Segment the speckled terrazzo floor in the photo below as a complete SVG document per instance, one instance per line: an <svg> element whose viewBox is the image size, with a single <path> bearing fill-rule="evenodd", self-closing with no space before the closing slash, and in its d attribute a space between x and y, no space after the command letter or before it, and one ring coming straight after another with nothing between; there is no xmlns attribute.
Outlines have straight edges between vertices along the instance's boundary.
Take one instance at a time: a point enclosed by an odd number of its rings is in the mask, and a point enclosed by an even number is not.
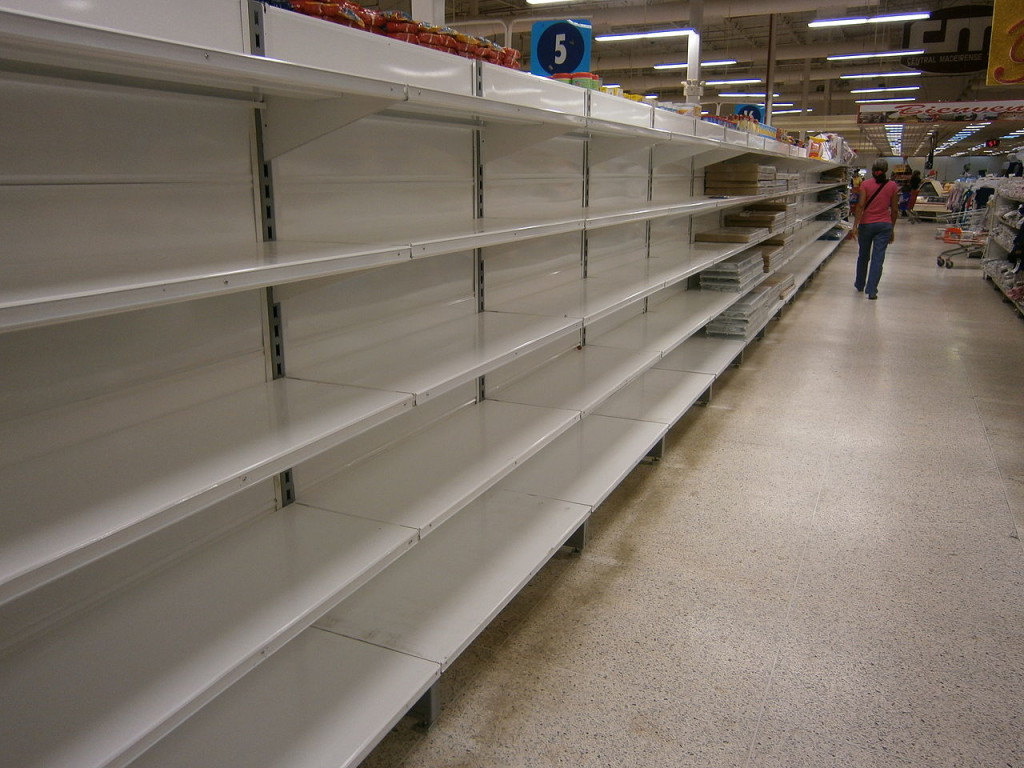
<svg viewBox="0 0 1024 768"><path fill-rule="evenodd" d="M1024 327L970 261L949 270L935 268L934 225L900 225L875 302L852 290L854 249L846 244L742 363L722 378L710 407L693 409L671 432L662 464L638 467L593 517L589 546L581 556L557 555L441 679L441 719L425 734L407 717L364 763L364 768L676 766L683 768L1000 768L1024 766L1024 558L1019 534L1024 524Z"/></svg>

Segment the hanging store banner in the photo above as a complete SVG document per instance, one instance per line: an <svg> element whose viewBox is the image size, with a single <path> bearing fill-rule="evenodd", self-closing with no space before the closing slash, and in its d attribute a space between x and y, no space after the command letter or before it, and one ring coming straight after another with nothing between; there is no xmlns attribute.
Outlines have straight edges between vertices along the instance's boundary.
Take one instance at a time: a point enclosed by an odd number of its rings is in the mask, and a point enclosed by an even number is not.
<svg viewBox="0 0 1024 768"><path fill-rule="evenodd" d="M983 71L988 67L990 40L992 32L992 7L988 5L964 5L931 12L931 18L907 23L904 28L903 47L909 50L925 50L923 55L903 57L899 60L904 66L926 72L950 74ZM1020 6L1019 0L1009 0L1008 4Z"/></svg>
<svg viewBox="0 0 1024 768"><path fill-rule="evenodd" d="M966 123L977 121L1012 120L1024 120L1024 101L989 101L983 102L888 103L860 105L857 122L861 124L949 122Z"/></svg>
<svg viewBox="0 0 1024 768"><path fill-rule="evenodd" d="M566 74L590 71L592 25L589 20L562 20L534 23L532 27L531 42L531 74L549 77L554 74Z"/></svg>
<svg viewBox="0 0 1024 768"><path fill-rule="evenodd" d="M1024 3L1020 0L996 0L993 8L992 35L986 84L992 86L1024 83Z"/></svg>

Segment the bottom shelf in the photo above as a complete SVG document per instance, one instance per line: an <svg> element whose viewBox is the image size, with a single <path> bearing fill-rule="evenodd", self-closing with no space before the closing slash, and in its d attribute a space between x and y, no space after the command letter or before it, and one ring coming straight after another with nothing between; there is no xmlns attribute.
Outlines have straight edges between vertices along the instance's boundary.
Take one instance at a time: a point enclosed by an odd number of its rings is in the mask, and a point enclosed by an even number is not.
<svg viewBox="0 0 1024 768"><path fill-rule="evenodd" d="M132 764L134 768L151 768L243 765L249 768L355 766L414 704L446 668L588 518L590 507L507 491L492 491L468 506L317 623L188 720Z"/></svg>
<svg viewBox="0 0 1024 768"><path fill-rule="evenodd" d="M661 423L592 415L587 417L548 446L535 459L514 472L500 484L500 488L565 500L593 508L600 504L662 437L668 428Z"/></svg>
<svg viewBox="0 0 1024 768"><path fill-rule="evenodd" d="M165 768L171 766L245 766L249 768L356 766L440 676L439 664L312 628L308 630L132 763L132 768Z"/></svg>
<svg viewBox="0 0 1024 768"><path fill-rule="evenodd" d="M491 491L459 513L442 528L317 622L317 627L435 662L444 670L489 623L584 522L591 512L588 506L507 491Z"/></svg>

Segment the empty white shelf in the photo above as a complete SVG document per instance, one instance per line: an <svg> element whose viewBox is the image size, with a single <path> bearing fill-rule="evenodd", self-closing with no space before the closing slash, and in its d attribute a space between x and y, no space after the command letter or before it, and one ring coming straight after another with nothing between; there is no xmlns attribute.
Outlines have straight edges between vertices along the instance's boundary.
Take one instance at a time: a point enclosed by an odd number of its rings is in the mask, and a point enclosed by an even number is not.
<svg viewBox="0 0 1024 768"><path fill-rule="evenodd" d="M624 350L607 347L593 347L589 345L560 355L531 373L489 392L487 397L500 401L521 403L543 407L574 410L585 414L591 411L618 389L630 383L660 357L658 352Z"/></svg>
<svg viewBox="0 0 1024 768"><path fill-rule="evenodd" d="M467 382L531 350L579 329L579 320L512 313L483 312L469 315L436 326L414 331L405 336L385 339L345 356L323 359L311 364L293 365L289 370L290 375L300 378L411 393L419 403Z"/></svg>
<svg viewBox="0 0 1024 768"><path fill-rule="evenodd" d="M605 417L594 414L587 417L540 453L536 458L513 473L500 484L499 488L560 499L593 507L598 506L645 456L667 431L667 425L655 422Z"/></svg>
<svg viewBox="0 0 1024 768"><path fill-rule="evenodd" d="M0 546L0 602L97 558L291 466L392 417L411 405L409 395L283 379L251 388L38 457L0 468L0 483L5 489L5 531Z"/></svg>
<svg viewBox="0 0 1024 768"><path fill-rule="evenodd" d="M148 253L144 260L150 267L139 266L141 260L134 255L114 254L62 261L60 274L55 276L51 260L40 266L30 263L11 267L0 290L0 331L54 323L330 275L334 275L408 261L412 256L409 245L320 243L254 242L207 252L190 249L168 249L166 254Z"/></svg>
<svg viewBox="0 0 1024 768"><path fill-rule="evenodd" d="M717 376L729 367L743 351L746 345L743 341L694 335L655 365L659 369L702 373Z"/></svg>
<svg viewBox="0 0 1024 768"><path fill-rule="evenodd" d="M800 288L829 256L841 245L842 241L816 240L808 243L786 266L784 271L794 273L796 290Z"/></svg>
<svg viewBox="0 0 1024 768"><path fill-rule="evenodd" d="M434 233L421 229L411 243L412 256L419 257L435 255L515 242L581 230L585 224L582 212L579 217L558 218L548 221L531 218L522 218L491 216L467 222L461 229L440 230Z"/></svg>
<svg viewBox="0 0 1024 768"><path fill-rule="evenodd" d="M299 500L311 505L410 527L424 536L529 458L580 419L578 412L543 408L486 400L463 408L388 448L348 467L306 490L300 490Z"/></svg>
<svg viewBox="0 0 1024 768"><path fill-rule="evenodd" d="M688 290L658 304L647 312L634 317L601 336L588 336L588 345L615 347L625 349L657 351L664 355L669 352L738 300L742 294L735 292Z"/></svg>
<svg viewBox="0 0 1024 768"><path fill-rule="evenodd" d="M356 767L440 675L438 664L316 629L308 629L132 763L132 768L225 768L230 765L251 768L347 768Z"/></svg>
<svg viewBox="0 0 1024 768"><path fill-rule="evenodd" d="M639 379L614 395L596 411L597 415L657 422L671 427L710 387L715 377L710 374L651 369Z"/></svg>
<svg viewBox="0 0 1024 768"><path fill-rule="evenodd" d="M4 761L25 768L80 768L126 763L287 642L412 545L416 534L407 529L293 504L219 540L35 641L31 646L0 661L3 695L0 699L0 721L5 725Z"/></svg>
<svg viewBox="0 0 1024 768"><path fill-rule="evenodd" d="M460 512L437 533L421 543L318 622L320 628L429 660L447 667L583 523L589 515L590 507L542 497L494 490Z"/></svg>
<svg viewBox="0 0 1024 768"><path fill-rule="evenodd" d="M160 84L183 90L197 89L255 101L260 93L315 98L345 95L364 97L380 101L380 108L407 99L404 85L326 71L273 59L190 45L43 18L11 11L0 11L0 44L6 60L34 66L39 72L72 73L102 81L114 80L127 83Z"/></svg>

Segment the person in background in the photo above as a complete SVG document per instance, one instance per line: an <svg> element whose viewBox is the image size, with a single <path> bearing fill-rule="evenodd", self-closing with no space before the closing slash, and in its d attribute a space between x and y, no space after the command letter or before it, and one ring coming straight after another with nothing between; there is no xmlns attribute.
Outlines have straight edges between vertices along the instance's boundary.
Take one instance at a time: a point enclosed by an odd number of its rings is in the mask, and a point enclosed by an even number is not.
<svg viewBox="0 0 1024 768"><path fill-rule="evenodd" d="M910 180L910 201L907 209L912 212L916 204L922 180L920 171L914 170Z"/></svg>
<svg viewBox="0 0 1024 768"><path fill-rule="evenodd" d="M859 249L854 286L857 291L864 291L870 300L876 299L887 247L894 239L895 224L899 216L898 203L900 188L898 184L887 178L888 164L884 159L878 159L873 163L871 176L861 184L860 195L855 211L852 235L858 239Z"/></svg>

